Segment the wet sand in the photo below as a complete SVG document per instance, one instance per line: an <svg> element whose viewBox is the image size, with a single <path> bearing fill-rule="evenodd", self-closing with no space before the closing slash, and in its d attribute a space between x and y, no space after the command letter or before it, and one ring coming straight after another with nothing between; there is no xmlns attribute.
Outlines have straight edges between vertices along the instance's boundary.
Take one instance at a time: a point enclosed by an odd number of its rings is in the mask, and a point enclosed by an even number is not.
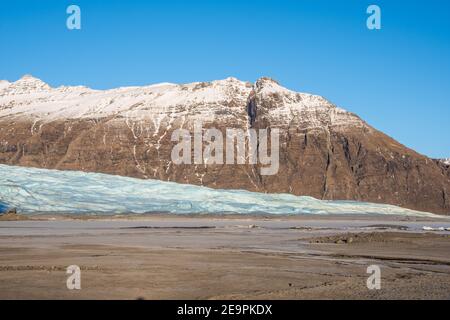
<svg viewBox="0 0 450 320"><path fill-rule="evenodd" d="M450 219L420 219L408 217L339 217L321 216L281 217L199 216L191 217L157 215L149 216L102 218L70 218L39 216L30 220L17 217L4 218L0 223L0 299L450 299L450 232L423 232L422 226L450 227ZM381 267L381 290L369 290L366 285L368 266L376 264ZM66 268L70 265L78 265L81 269L81 290L68 290Z"/></svg>

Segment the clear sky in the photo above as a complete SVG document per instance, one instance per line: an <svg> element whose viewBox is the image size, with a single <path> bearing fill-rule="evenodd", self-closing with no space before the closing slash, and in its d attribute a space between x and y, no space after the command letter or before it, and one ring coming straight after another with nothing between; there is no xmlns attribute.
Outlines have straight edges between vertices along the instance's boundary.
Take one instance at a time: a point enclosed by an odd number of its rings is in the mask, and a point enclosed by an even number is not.
<svg viewBox="0 0 450 320"><path fill-rule="evenodd" d="M262 76L270 76L290 89L322 95L338 105L359 115L370 124L419 152L432 157L450 157L450 5L448 0L407 1L403 0L329 0L272 0L168 0L148 1L62 0L8 1L0 0L0 79L14 81L28 73L40 78L53 86L63 85L85 85L98 89L166 82L179 83L220 79L232 76L252 82ZM379 4L382 14L382 29L374 31L366 28L366 9L371 4ZM81 30L68 30L66 26L66 9L71 3L81 7Z"/></svg>

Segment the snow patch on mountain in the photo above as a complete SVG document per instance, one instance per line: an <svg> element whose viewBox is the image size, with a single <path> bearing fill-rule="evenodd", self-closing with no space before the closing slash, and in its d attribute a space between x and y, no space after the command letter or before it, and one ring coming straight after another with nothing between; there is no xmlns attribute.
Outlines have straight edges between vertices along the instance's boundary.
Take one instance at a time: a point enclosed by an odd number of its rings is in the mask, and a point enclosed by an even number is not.
<svg viewBox="0 0 450 320"><path fill-rule="evenodd" d="M0 90L2 90L2 89L7 87L11 84L7 81L5 80L0 80Z"/></svg>
<svg viewBox="0 0 450 320"><path fill-rule="evenodd" d="M189 108L195 109L195 113L209 120L214 113L210 110L235 101L243 106L251 89L251 85L232 78L208 83L195 83L180 85L165 83L141 87L126 87L109 90L93 90L86 87L67 87L51 88L42 81L27 76L3 88L0 92L0 117L28 117L46 120L88 118L101 118L113 115L121 115L127 118L152 118L160 114L174 113Z"/></svg>
<svg viewBox="0 0 450 320"><path fill-rule="evenodd" d="M54 89L41 80L28 75L15 82L0 82L0 117L23 118L30 118L37 121L41 120L45 122L64 119L98 119L112 116L134 121L149 120L159 123L172 123L174 118L183 118L189 120L213 121L218 120L242 121L245 119L235 119L245 117L245 109L250 95L257 96L259 100L275 102L267 114L276 126L296 122L306 127L346 124L363 125L362 121L352 114L335 106L322 97L304 93L299 93L286 89L270 78L261 78L254 84L233 78L208 82L197 82L186 84L163 83L140 87L124 87L107 90L94 90L84 86L62 86Z"/></svg>

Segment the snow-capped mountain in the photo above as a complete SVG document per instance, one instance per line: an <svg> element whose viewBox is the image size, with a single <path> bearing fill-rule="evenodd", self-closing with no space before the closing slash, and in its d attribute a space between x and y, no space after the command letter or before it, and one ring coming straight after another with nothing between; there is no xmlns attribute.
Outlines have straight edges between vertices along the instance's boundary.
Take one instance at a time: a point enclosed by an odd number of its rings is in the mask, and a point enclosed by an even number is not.
<svg viewBox="0 0 450 320"><path fill-rule="evenodd" d="M185 84L164 83L140 87L127 87L108 90L95 90L82 86L52 88L44 82L31 76L26 76L14 82L0 81L0 163L36 167L90 171L208 186L213 188L242 189L261 192L282 192L324 199L342 199L386 203L424 211L450 214L450 172L435 161L413 151L373 128L357 116L334 105L322 97L305 93L297 93L285 88L270 78L261 78L254 84L233 78L223 80ZM192 131L194 121L202 120L204 128L214 127L224 132L226 128L280 128L280 169L275 176L262 176L258 169L261 165L174 165L171 160L171 152L175 143L170 140L173 130L180 128Z"/></svg>

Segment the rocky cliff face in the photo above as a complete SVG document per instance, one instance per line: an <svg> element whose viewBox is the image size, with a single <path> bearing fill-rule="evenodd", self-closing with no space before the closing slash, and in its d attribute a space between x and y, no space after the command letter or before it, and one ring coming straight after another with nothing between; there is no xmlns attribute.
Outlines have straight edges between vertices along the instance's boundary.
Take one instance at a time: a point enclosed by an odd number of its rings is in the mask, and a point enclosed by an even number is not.
<svg viewBox="0 0 450 320"><path fill-rule="evenodd" d="M85 87L66 87L52 88L40 80L27 75L15 82L0 81L0 163L14 165L99 172L201 185L218 188L238 188L262 192L284 192L300 195L307 195L322 199L347 199L392 204L412 209L450 215L450 168L443 162L430 159L411 150L371 127L357 116L335 106L321 97L287 90L271 79L263 78L252 84L232 78L208 83L196 83L181 85L167 83L144 87L131 87L102 91L93 90ZM280 133L280 164L278 175L266 176L260 174L260 164L224 165L187 164L174 165L171 158L171 151L176 142L171 141L172 131L181 128L193 131L194 122L201 120L204 128L216 128L224 132L228 128L237 128L246 131L250 128L278 128Z"/></svg>

